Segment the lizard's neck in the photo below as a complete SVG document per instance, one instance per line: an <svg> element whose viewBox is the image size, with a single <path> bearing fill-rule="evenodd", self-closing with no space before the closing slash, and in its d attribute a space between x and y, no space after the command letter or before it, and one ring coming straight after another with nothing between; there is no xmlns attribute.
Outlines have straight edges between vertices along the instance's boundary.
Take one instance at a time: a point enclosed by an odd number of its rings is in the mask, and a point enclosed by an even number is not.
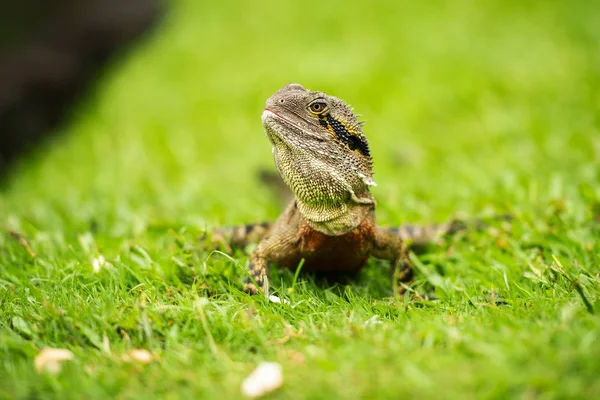
<svg viewBox="0 0 600 400"><path fill-rule="evenodd" d="M305 203L298 199L296 201L299 210L306 223L312 228L326 235L333 236L338 236L350 232L360 225L375 207L375 202L370 193L368 193L360 198L350 199L347 203L329 204L324 203L314 204Z"/></svg>

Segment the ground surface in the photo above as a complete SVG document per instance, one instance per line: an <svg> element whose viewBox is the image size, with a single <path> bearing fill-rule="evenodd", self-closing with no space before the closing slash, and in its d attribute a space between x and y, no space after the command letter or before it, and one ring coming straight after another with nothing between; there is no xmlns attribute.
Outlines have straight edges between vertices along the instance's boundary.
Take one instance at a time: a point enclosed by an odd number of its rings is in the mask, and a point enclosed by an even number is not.
<svg viewBox="0 0 600 400"><path fill-rule="evenodd" d="M284 367L284 387L272 398L447 397L600 398L600 241L600 74L600 11L594 2L486 2L422 3L372 2L263 2L258 4L178 1L162 29L103 77L93 98L76 110L64 135L20 165L0 193L0 398L75 398L130 397L239 398L241 380L262 360L278 361ZM379 222L388 225L510 212L516 221L455 237L418 258L416 291L435 291L440 301L424 302L388 298L386 270L374 261L355 282L330 286L287 272L273 275L271 291L291 302L285 306L240 292L246 254L240 251L232 259L200 250L197 239L208 227L276 218L280 207L267 188L256 188L259 168L273 168L269 145L259 122L264 99L288 81L341 96L363 115L375 162ZM58 375L36 373L32 361L43 347L68 348L75 357ZM148 349L157 360L147 365L122 359L133 348Z"/></svg>

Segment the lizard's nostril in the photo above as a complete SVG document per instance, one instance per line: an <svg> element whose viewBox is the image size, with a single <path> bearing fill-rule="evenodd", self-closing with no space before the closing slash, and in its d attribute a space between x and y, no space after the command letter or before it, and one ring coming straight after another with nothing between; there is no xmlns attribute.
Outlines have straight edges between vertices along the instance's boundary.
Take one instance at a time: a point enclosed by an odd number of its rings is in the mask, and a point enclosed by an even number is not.
<svg viewBox="0 0 600 400"><path fill-rule="evenodd" d="M280 99L279 103L280 102L282 104L286 101L284 99Z"/></svg>

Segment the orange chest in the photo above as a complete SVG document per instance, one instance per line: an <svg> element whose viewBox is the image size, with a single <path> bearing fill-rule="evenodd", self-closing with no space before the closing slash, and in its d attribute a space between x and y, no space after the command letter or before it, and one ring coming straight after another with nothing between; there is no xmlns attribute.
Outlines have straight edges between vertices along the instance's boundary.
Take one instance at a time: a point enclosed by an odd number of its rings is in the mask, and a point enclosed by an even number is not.
<svg viewBox="0 0 600 400"><path fill-rule="evenodd" d="M368 217L355 229L343 235L337 236L329 236L315 230L306 224L302 226L299 233L300 239L300 249L301 257L305 259L304 269L308 271L355 271L360 269L365 264L371 250L375 231L375 225L374 218Z"/></svg>

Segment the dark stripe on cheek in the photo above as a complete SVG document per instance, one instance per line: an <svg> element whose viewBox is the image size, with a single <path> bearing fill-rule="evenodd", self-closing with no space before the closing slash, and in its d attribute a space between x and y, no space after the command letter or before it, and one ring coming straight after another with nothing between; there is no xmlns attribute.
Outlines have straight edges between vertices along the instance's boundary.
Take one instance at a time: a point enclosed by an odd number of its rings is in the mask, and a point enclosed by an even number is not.
<svg viewBox="0 0 600 400"><path fill-rule="evenodd" d="M324 127L327 128L328 128L328 124L326 120L320 117L319 118L319 124Z"/></svg>
<svg viewBox="0 0 600 400"><path fill-rule="evenodd" d="M328 123L332 128L338 138L352 150L357 150L363 155L370 158L370 153L368 143L364 140L348 131L342 123L337 120L329 114L326 117ZM326 126L322 124L322 122L321 125Z"/></svg>

